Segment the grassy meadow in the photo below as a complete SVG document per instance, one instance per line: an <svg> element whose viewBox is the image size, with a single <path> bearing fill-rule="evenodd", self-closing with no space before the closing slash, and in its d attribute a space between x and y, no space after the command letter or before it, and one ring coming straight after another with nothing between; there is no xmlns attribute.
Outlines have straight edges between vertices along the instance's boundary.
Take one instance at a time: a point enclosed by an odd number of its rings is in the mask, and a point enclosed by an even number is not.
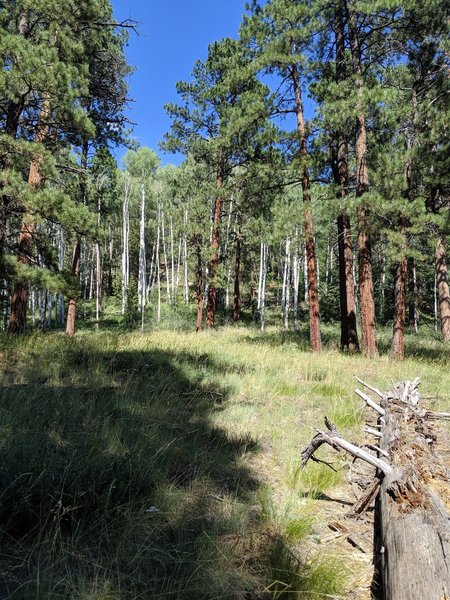
<svg viewBox="0 0 450 600"><path fill-rule="evenodd" d="M354 395L354 374L385 390L394 381L421 376L423 393L432 407L449 409L449 349L431 335L422 339L411 334L407 339L407 359L402 363L389 363L386 353L390 332L381 333L382 355L374 360L341 354L337 349L337 327L324 327L325 351L319 355L309 354L306 331L286 332L273 326L263 334L249 326L223 326L212 332L194 333L164 329L142 333L117 330L81 331L73 340L54 332L0 338L0 405L0 598L105 600L132 599L264 599L371 598L366 586L358 596L355 581L362 564L321 544L319 530L335 497L340 498L349 468L344 459L324 450L322 456L333 462L336 472L319 463L300 470L300 453L326 414L347 437L362 441L361 426L365 420L359 399Z"/></svg>

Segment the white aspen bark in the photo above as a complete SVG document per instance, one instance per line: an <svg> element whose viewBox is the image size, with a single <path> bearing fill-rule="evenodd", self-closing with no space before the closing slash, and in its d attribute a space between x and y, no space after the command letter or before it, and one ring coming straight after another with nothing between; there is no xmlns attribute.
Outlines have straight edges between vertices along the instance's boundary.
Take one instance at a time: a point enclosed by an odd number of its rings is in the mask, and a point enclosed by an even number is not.
<svg viewBox="0 0 450 600"><path fill-rule="evenodd" d="M326 257L325 276L324 285L325 290L324 291L325 295L327 294L328 290L328 284L330 272L330 255L331 251L330 246L330 236L328 236L327 248Z"/></svg>
<svg viewBox="0 0 450 600"><path fill-rule="evenodd" d="M268 247L264 242L262 245L262 262L263 266L262 271L261 292L260 305L260 315L261 331L265 331L265 293L266 283L267 265L267 261Z"/></svg>
<svg viewBox="0 0 450 600"><path fill-rule="evenodd" d="M225 308L228 309L229 307L230 288L231 278L231 267L229 267L227 273L226 293L225 298Z"/></svg>
<svg viewBox="0 0 450 600"><path fill-rule="evenodd" d="M96 288L95 292L96 308L96 321L99 322L100 304L100 298L101 276L100 253L100 246L98 242L96 242Z"/></svg>
<svg viewBox="0 0 450 600"><path fill-rule="evenodd" d="M146 274L146 264L145 241L145 183L143 180L141 183L141 204L140 227L139 250L139 262L138 285L138 305L143 314L145 307Z"/></svg>
<svg viewBox="0 0 450 600"><path fill-rule="evenodd" d="M164 261L166 276L166 301L169 305L171 303L170 292L170 278L169 267L167 257L166 245L165 226L164 210L162 208L161 215L161 227L162 239L163 251Z"/></svg>
<svg viewBox="0 0 450 600"><path fill-rule="evenodd" d="M90 274L89 295L89 300L92 300L94 296L94 280L95 276L94 269L94 262L93 264L95 253L95 244L94 244L88 258L89 264Z"/></svg>
<svg viewBox="0 0 450 600"><path fill-rule="evenodd" d="M174 248L173 225L173 221L171 216L170 219L170 230L171 258L171 298L173 303L175 300L175 275L174 252Z"/></svg>
<svg viewBox="0 0 450 600"><path fill-rule="evenodd" d="M296 232L296 237L297 241L295 251L293 262L293 282L294 288L293 292L294 296L293 300L294 308L294 328L296 329L298 326L298 306L299 286L300 264L299 256L298 251L298 241L297 236L298 232Z"/></svg>
<svg viewBox="0 0 450 600"><path fill-rule="evenodd" d="M184 226L185 224L184 231L184 300L187 305L189 302L189 295L188 272L188 263L187 240L188 215L188 210L186 207L185 213Z"/></svg>
<svg viewBox="0 0 450 600"><path fill-rule="evenodd" d="M181 237L179 238L178 251L177 268L176 277L175 288L178 293L180 271L182 251L182 239Z"/></svg>
<svg viewBox="0 0 450 600"><path fill-rule="evenodd" d="M438 295L437 276L435 272L434 279L434 329L437 334L438 330L439 318L438 305Z"/></svg>
<svg viewBox="0 0 450 600"><path fill-rule="evenodd" d="M129 199L131 191L131 181L127 176L124 183L123 219L122 234L122 311L122 315L124 315L126 310L129 281Z"/></svg>
<svg viewBox="0 0 450 600"><path fill-rule="evenodd" d="M265 243L261 242L260 249L260 262L259 277L258 288L257 309L260 310L261 308L262 286L263 272L263 262L264 244Z"/></svg>
<svg viewBox="0 0 450 600"><path fill-rule="evenodd" d="M151 258L150 269L148 274L147 287L146 299L146 303L150 303L150 299L151 291L154 281L154 275L153 277L155 265L156 247L156 243L153 243L152 248L152 253Z"/></svg>
<svg viewBox="0 0 450 600"><path fill-rule="evenodd" d="M291 266L290 238L287 238L286 243L286 266L287 264L286 274L285 302L284 321L284 326L287 331L289 328L289 323L290 301L290 288Z"/></svg>
<svg viewBox="0 0 450 600"><path fill-rule="evenodd" d="M32 322L33 328L35 325L35 312L36 308L35 293L35 288L31 288L31 294L30 292L31 300L31 308Z"/></svg>
<svg viewBox="0 0 450 600"><path fill-rule="evenodd" d="M288 251L288 242L289 238L286 238L285 247L285 252L283 272L282 294L281 297L281 314L282 318L285 318L286 310L286 289L287 285L288 265L287 261Z"/></svg>
<svg viewBox="0 0 450 600"><path fill-rule="evenodd" d="M156 255L157 286L158 295L157 306L157 320L159 324L161 317L161 287L160 264L160 232L161 210L160 205L158 205L157 230Z"/></svg>
<svg viewBox="0 0 450 600"><path fill-rule="evenodd" d="M304 302L307 303L308 301L308 288L307 267L307 262L306 243L304 246L304 298Z"/></svg>

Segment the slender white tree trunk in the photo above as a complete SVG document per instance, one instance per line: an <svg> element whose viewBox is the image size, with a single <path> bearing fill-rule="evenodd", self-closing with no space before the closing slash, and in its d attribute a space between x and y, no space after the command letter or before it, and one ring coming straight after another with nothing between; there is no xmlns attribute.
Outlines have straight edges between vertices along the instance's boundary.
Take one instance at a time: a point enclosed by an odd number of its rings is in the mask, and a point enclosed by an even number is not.
<svg viewBox="0 0 450 600"><path fill-rule="evenodd" d="M167 257L166 244L165 227L165 223L164 210L162 210L161 215L161 223L162 239L163 251L164 261L166 276L166 301L169 305L171 303L170 292L170 277L168 261Z"/></svg>
<svg viewBox="0 0 450 600"><path fill-rule="evenodd" d="M439 320L438 299L438 293L437 276L435 272L434 279L434 329L437 334L438 330Z"/></svg>
<svg viewBox="0 0 450 600"><path fill-rule="evenodd" d="M170 233L171 255L171 298L173 303L175 300L175 278L174 247L173 224L172 216L170 218Z"/></svg>
<svg viewBox="0 0 450 600"><path fill-rule="evenodd" d="M298 328L298 307L299 287L300 265L299 255L298 250L298 240L297 242L293 262L293 279L294 291L293 289L294 296L293 300L294 308L294 328Z"/></svg>
<svg viewBox="0 0 450 600"><path fill-rule="evenodd" d="M285 329L288 330L289 328L289 323L290 301L290 285L291 267L290 238L287 238L286 243L286 274L285 297L284 324Z"/></svg>
<svg viewBox="0 0 450 600"><path fill-rule="evenodd" d="M156 256L157 285L158 296L157 305L157 321L160 322L161 316L161 287L160 264L160 229L161 213L161 209L159 205L158 206L157 229Z"/></svg>
<svg viewBox="0 0 450 600"><path fill-rule="evenodd" d="M138 306L142 313L144 313L145 306L146 276L146 262L145 239L145 202L146 198L145 191L145 184L142 180L141 187L140 235L139 238L139 261L138 284Z"/></svg>
<svg viewBox="0 0 450 600"><path fill-rule="evenodd" d="M122 247L122 315L124 315L126 310L129 281L129 199L131 191L131 180L127 177L124 184L123 218L122 239L123 246Z"/></svg>
<svg viewBox="0 0 450 600"><path fill-rule="evenodd" d="M185 211L184 226L184 300L187 305L189 302L189 294L188 273L188 263L187 240L188 216L188 211L187 207Z"/></svg>
<svg viewBox="0 0 450 600"><path fill-rule="evenodd" d="M260 264L259 275L258 290L257 305L257 309L260 310L261 308L262 291L263 279L263 273L264 251L264 244L265 243L261 242L260 249Z"/></svg>
<svg viewBox="0 0 450 600"><path fill-rule="evenodd" d="M260 317L261 331L265 331L265 291L266 285L267 263L268 247L264 242L262 245L262 271L261 284L260 307Z"/></svg>

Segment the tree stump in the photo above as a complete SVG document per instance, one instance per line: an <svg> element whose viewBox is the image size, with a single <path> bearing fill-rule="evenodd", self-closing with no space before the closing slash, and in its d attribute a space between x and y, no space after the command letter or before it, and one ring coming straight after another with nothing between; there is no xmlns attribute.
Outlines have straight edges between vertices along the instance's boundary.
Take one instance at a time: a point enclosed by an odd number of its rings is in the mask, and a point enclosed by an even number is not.
<svg viewBox="0 0 450 600"><path fill-rule="evenodd" d="M377 402L360 390L355 391L377 415L377 427L364 429L376 437L379 445L370 444L362 448L345 440L325 416L327 431L319 431L302 453L303 466L311 459L315 461L314 453L324 442L338 450L343 450L377 468L375 479L368 486L354 508L355 513L364 511L378 495L376 506L378 512L379 532L380 573L384 600L450 600L450 479L449 466L445 460L445 451L448 459L448 434L438 426L438 420L450 418L450 413L434 413L421 407L418 389L420 381L416 380L395 385L393 390L383 393L359 380L382 400Z"/></svg>

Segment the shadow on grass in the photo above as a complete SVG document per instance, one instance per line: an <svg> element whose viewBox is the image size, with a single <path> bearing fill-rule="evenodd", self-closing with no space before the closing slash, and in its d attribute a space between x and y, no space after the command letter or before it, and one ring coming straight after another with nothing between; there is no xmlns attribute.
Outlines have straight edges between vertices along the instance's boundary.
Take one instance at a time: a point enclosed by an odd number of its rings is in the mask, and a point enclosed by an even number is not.
<svg viewBox="0 0 450 600"><path fill-rule="evenodd" d="M212 385L203 385L200 369L218 373L222 368L205 356L148 351L83 350L81 345L67 347L67 356L42 355L39 364L22 365L19 384L10 373L0 392L0 457L0 598L83 598L87 599L257 597L255 589L261 589L261 566L246 567L226 541L230 535L242 535L251 524L251 505L258 482L241 458L258 450L256 443L248 437L232 438L210 424L209 415L227 399L228 390ZM47 376L46 363L60 360L57 382Z"/></svg>
<svg viewBox="0 0 450 600"><path fill-rule="evenodd" d="M245 337L244 341L251 344L255 344L268 345L272 347L278 347L284 345L294 345L298 350L305 351L310 351L309 329L302 324L298 330L281 330L273 332L259 332L259 335L253 335ZM337 333L328 329L321 331L322 343L324 347L335 348L339 340Z"/></svg>

